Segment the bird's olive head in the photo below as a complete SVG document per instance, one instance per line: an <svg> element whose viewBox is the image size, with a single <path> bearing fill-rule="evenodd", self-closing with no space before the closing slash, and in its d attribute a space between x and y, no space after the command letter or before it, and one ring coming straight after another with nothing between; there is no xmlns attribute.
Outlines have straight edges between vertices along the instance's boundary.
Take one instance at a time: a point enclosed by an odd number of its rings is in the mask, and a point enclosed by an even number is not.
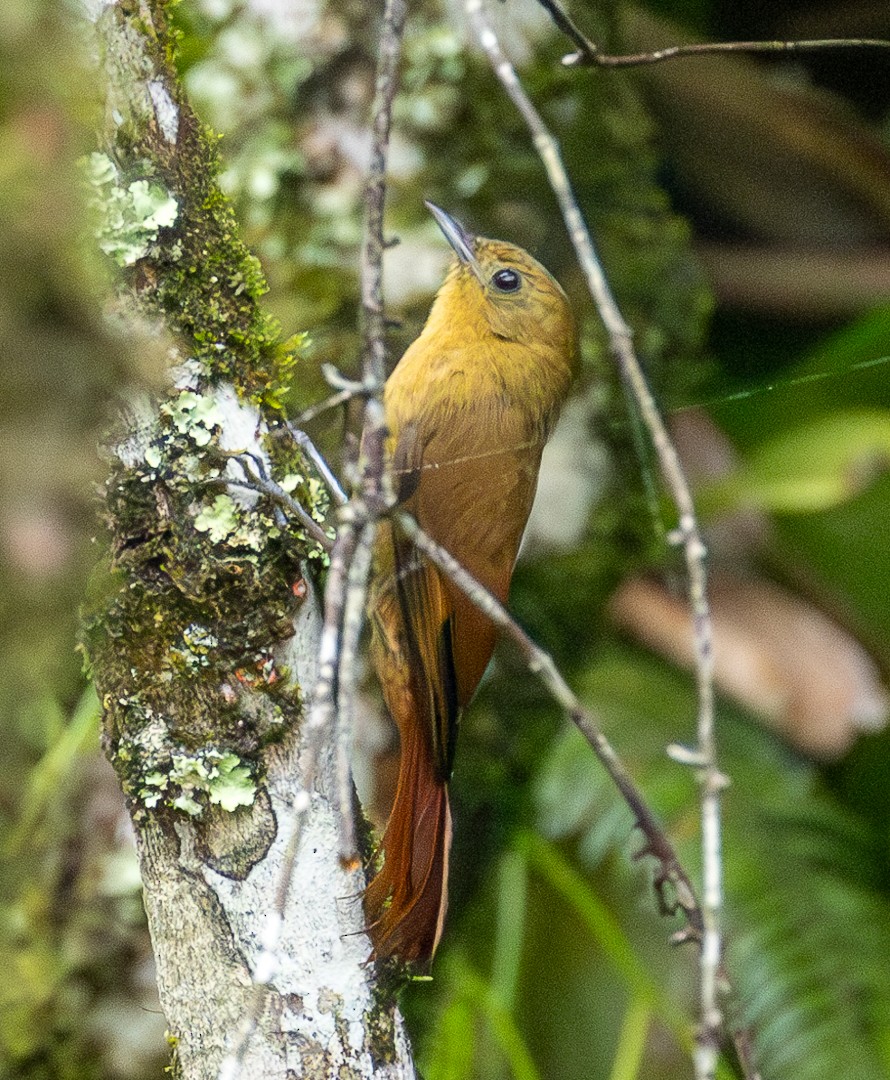
<svg viewBox="0 0 890 1080"><path fill-rule="evenodd" d="M547 346L563 352L569 362L573 362L576 346L576 328L567 297L558 283L541 264L520 247L506 242L473 236L452 216L428 201L428 207L455 253L457 259L440 293L440 299L449 309L449 316L466 322L468 332L486 332L497 339L533 346Z"/></svg>

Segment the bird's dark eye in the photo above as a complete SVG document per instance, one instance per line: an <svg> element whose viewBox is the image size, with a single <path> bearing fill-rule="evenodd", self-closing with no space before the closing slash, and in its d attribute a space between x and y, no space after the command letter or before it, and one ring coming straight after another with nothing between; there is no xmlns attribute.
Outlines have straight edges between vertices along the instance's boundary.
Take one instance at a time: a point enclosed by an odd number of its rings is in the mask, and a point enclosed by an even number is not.
<svg viewBox="0 0 890 1080"><path fill-rule="evenodd" d="M522 280L520 274L514 270L510 269L503 269L496 272L491 279L495 288L502 292L509 293L517 291L520 287Z"/></svg>

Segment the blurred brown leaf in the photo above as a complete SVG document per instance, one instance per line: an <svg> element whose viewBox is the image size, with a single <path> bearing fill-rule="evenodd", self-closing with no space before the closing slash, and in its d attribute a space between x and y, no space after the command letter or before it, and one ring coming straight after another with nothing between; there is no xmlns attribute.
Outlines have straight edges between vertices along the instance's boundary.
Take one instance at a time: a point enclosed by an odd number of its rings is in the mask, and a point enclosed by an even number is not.
<svg viewBox="0 0 890 1080"><path fill-rule="evenodd" d="M844 753L861 732L877 730L886 724L889 701L875 662L851 635L808 602L766 581L737 579L725 573L712 576L710 591L714 629L715 680L719 689L755 713L802 751L817 758L832 759ZM610 614L617 625L660 654L691 671L695 659L690 605L653 579L636 578L624 582L610 602Z"/></svg>

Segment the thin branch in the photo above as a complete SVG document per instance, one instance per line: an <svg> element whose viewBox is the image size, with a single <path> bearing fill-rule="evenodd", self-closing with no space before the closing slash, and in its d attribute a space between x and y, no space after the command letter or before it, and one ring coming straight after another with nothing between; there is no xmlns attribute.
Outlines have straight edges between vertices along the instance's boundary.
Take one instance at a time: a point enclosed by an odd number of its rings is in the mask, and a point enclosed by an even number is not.
<svg viewBox="0 0 890 1080"><path fill-rule="evenodd" d="M607 771L633 813L638 827L645 837L645 845L637 856L652 855L661 866L654 882L662 914L674 914L678 908L684 913L688 925L674 939L680 941L689 939L700 940L703 928L702 914L692 883L682 866L668 837L616 753L591 716L570 688L549 655L535 643L498 600L481 585L456 559L422 530L413 517L403 510L394 509L393 521L407 538L459 588L517 647L531 672L536 675L583 735Z"/></svg>
<svg viewBox="0 0 890 1080"><path fill-rule="evenodd" d="M355 845L352 817L352 779L349 753L355 708L358 644L363 622L377 516L386 503L385 459L386 423L381 395L386 373L385 314L382 289L383 254L387 245L383 233L387 159L392 119L392 109L398 82L398 67L407 8L406 0L385 0L373 105L373 144L365 192L365 209L361 269L362 326L362 383L366 393L359 464L361 468L357 493L348 505L362 523L360 538L349 571L349 587L341 615L343 627L339 664L337 709L336 713L341 825L341 858L350 859L354 857Z"/></svg>
<svg viewBox="0 0 890 1080"><path fill-rule="evenodd" d="M382 289L382 272L383 254L386 244L383 233L383 215L385 199L386 167L392 116L392 108L397 86L397 72L407 7L406 0L386 0L380 41L373 107L373 145L365 192L365 213L361 284L363 323L362 369L365 383L380 391L386 376L385 351L385 318Z"/></svg>
<svg viewBox="0 0 890 1080"><path fill-rule="evenodd" d="M335 393L307 408L293 420L292 424L298 428L327 411L358 397L367 398L379 392L380 386L374 383L353 380L343 375L332 363L322 363L321 371L329 385L334 389ZM388 243L384 243L384 247L392 246Z"/></svg>
<svg viewBox="0 0 890 1080"><path fill-rule="evenodd" d="M245 474L245 482L230 478L226 481L228 485L261 492L286 505L298 519L306 534L324 550L329 551L332 545L331 539L319 523L312 518L305 508L292 498L271 478L259 470L257 457L249 454L241 454L230 459L237 462ZM256 471L247 464L248 460L258 467Z"/></svg>
<svg viewBox="0 0 890 1080"><path fill-rule="evenodd" d="M853 38L788 41L750 41L707 43L694 43L672 46L646 53L619 55L597 53L595 57L578 54L570 54L561 59L565 66L578 66L625 67L649 65L676 58L733 53L800 53L852 47L890 49L890 41L881 39Z"/></svg>
<svg viewBox="0 0 890 1080"><path fill-rule="evenodd" d="M580 29L570 16L556 0L539 0L540 4L548 13L555 24L577 47L579 60L570 62L574 63L589 62L590 58L601 56L598 48ZM570 61L570 57L563 57L562 62L567 65Z"/></svg>
<svg viewBox="0 0 890 1080"><path fill-rule="evenodd" d="M331 488L335 500L341 502L326 588L317 677L304 727L300 767L302 788L294 796L292 830L279 878L267 936L253 975L255 998L220 1072L220 1080L231 1080L239 1073L250 1037L256 1029L268 986L277 968L281 930L307 810L311 802L324 740L336 731L335 746L342 749L349 738L349 724L341 731L343 701L350 712L355 692L355 659L371 558L371 546L384 475L385 422L379 395L385 374L385 322L382 297L383 213L387 153L398 63L406 13L406 0L386 0L382 26L373 116L374 143L366 191L365 239L362 253L363 377L359 392L366 396L362 446L365 463L359 494L343 503L346 495L307 436L294 428L288 429ZM341 820L341 855L350 860L355 850L351 812L351 775L347 762L337 769ZM251 482L299 514L302 523L305 511L273 481L253 474ZM350 383L339 388L349 397L357 392ZM371 493L369 503L362 496Z"/></svg>
<svg viewBox="0 0 890 1080"><path fill-rule="evenodd" d="M363 628L369 576L371 570L376 523L370 515L363 526L349 567L344 607L339 664L339 682L337 698L337 712L336 767L340 837L340 857L344 865L353 868L358 861L354 817L354 795L351 766L351 751L356 715L357 658L361 633Z"/></svg>
<svg viewBox="0 0 890 1080"><path fill-rule="evenodd" d="M576 46L577 52L563 56L562 63L566 66L624 67L649 65L676 58L731 53L791 53L821 51L849 47L890 49L890 41L882 39L858 38L840 38L788 41L747 41L683 44L637 54L611 55L604 52L584 34L557 0L537 0L550 15L554 23Z"/></svg>
<svg viewBox="0 0 890 1080"><path fill-rule="evenodd" d="M483 11L482 0L465 0L465 9L479 41L504 88L526 122L553 188L589 289L608 334L611 351L632 394L655 449L665 482L678 511L679 525L672 539L684 548L694 629L698 699L697 748L689 753L686 761L696 767L700 788L703 859L702 935L700 961L700 996L701 1022L695 1059L698 1080L711 1080L715 1073L723 1018L718 996L718 975L722 954L720 919L722 904L722 871L720 814L720 794L727 781L717 768L714 715L712 625L706 588L705 546L702 540L688 482L633 347L632 332L624 320L612 294L566 172L557 143L524 90Z"/></svg>
<svg viewBox="0 0 890 1080"><path fill-rule="evenodd" d="M319 476L324 482L335 501L342 504L346 501L347 497L339 481L308 435L297 427L285 421L285 428L298 446L309 459Z"/></svg>
<svg viewBox="0 0 890 1080"><path fill-rule="evenodd" d="M344 404L357 396L357 392L349 386L338 391L319 402L308 407L294 419L293 423L295 427L299 428L315 418Z"/></svg>

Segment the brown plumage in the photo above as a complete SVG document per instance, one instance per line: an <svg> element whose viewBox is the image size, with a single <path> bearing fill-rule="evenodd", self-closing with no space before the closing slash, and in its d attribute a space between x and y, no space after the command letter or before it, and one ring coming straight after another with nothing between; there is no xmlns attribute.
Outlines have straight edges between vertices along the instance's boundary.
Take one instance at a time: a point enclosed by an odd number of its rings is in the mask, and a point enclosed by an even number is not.
<svg viewBox="0 0 890 1080"><path fill-rule="evenodd" d="M547 271L522 249L504 242L472 237L450 216L429 204L457 256L420 336L408 349L386 383L385 404L394 481L399 499L421 526L500 600L506 603L512 572L535 492L541 452L572 382L576 361L576 331L565 293ZM385 524L375 547L374 583L369 607L373 630L372 653L387 705L400 731L401 751L397 792L381 846L384 864L366 890L365 912L376 956L425 966L431 959L441 935L446 907L451 823L448 792L461 713L472 697L490 659L497 635L491 623L456 587Z"/></svg>

